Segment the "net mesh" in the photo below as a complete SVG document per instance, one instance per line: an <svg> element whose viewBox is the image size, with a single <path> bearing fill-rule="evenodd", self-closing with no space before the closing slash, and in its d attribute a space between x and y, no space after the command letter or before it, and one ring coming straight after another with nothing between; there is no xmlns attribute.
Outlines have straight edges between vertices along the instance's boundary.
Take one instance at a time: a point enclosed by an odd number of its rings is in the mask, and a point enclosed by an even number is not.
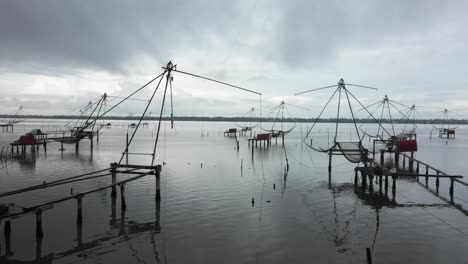
<svg viewBox="0 0 468 264"><path fill-rule="evenodd" d="M367 149L366 149L362 146L361 142L336 142L335 146L334 147L335 150L339 150L345 158L349 161L353 163L358 163L362 161L367 158Z"/></svg>

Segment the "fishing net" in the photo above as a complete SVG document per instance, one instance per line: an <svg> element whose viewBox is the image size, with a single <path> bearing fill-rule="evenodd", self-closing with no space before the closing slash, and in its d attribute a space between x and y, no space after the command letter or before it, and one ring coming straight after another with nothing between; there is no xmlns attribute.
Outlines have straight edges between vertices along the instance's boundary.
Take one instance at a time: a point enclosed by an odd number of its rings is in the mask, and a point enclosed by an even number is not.
<svg viewBox="0 0 468 264"><path fill-rule="evenodd" d="M361 142L337 142L334 147L335 151L339 150L345 158L349 161L353 163L358 163L362 161L367 158L367 155L368 151L362 146Z"/></svg>

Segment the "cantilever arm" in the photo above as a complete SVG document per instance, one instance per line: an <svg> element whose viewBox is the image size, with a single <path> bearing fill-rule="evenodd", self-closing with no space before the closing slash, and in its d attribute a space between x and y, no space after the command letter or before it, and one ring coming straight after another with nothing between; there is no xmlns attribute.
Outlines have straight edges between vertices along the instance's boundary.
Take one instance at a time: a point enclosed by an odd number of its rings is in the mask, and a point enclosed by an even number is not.
<svg viewBox="0 0 468 264"><path fill-rule="evenodd" d="M305 91L294 94L294 95L298 95L311 92L313 91L317 91L318 90L330 88L336 87L339 85L337 84L329 86L318 88L317 88L310 90Z"/></svg>
<svg viewBox="0 0 468 264"><path fill-rule="evenodd" d="M358 87L365 88L369 89L378 90L377 88L366 86L354 84L351 84L345 83L345 85Z"/></svg>
<svg viewBox="0 0 468 264"><path fill-rule="evenodd" d="M199 78L214 82L222 84L228 86L238 89L253 93L260 95L261 95L261 93L251 90L234 85L220 81L213 79L190 73L174 69L172 70L175 72L176 72L188 75Z"/></svg>

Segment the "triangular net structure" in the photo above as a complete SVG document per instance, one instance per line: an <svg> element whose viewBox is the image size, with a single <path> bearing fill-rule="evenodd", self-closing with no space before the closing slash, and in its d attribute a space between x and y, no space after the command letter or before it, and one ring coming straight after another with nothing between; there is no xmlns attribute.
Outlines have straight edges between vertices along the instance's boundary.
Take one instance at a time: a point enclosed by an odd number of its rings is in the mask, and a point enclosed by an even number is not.
<svg viewBox="0 0 468 264"><path fill-rule="evenodd" d="M410 126L410 115L415 113L415 108L407 106L392 100L385 94L384 99L365 107L370 113L359 127L362 132L363 133L370 138L381 140L388 138L411 139L415 134L415 126ZM368 122L374 115L380 124L375 131L374 122L370 123ZM364 111L363 107L360 111Z"/></svg>
<svg viewBox="0 0 468 264"><path fill-rule="evenodd" d="M296 122L286 122L286 119L292 120L294 119L289 111L288 106L300 108L306 110L310 110L305 108L304 108L287 103L283 100L279 105L275 106L265 117L265 120L269 118L273 119L273 124L269 127L260 127L265 131L270 132L272 137L278 137L283 136L291 132L296 126Z"/></svg>
<svg viewBox="0 0 468 264"><path fill-rule="evenodd" d="M252 129L256 128L260 123L259 121L259 117L257 115L255 107L252 107L248 112L244 114L243 119L245 119L244 123L242 124L236 123L236 127L237 125L243 132L252 131Z"/></svg>
<svg viewBox="0 0 468 264"><path fill-rule="evenodd" d="M459 126L455 117L455 115L461 117L461 115L452 111L450 111L446 108L442 110L444 111L440 111L433 114L435 116L434 121L439 125L434 125L434 129L435 128L440 131L439 132L439 137L455 137L455 131Z"/></svg>
<svg viewBox="0 0 468 264"><path fill-rule="evenodd" d="M356 105L364 110L374 121L378 121L346 86L352 86L376 90L376 88L361 85L345 83L342 78L337 84L314 89L294 94L298 95L318 90L334 88L334 91L323 108L315 119L312 125L309 129L304 139L305 144L315 151L327 153L330 155L343 155L349 161L355 163L364 162L368 162L368 149L363 146L362 142L365 135L358 127L357 120L357 109L352 105ZM334 121L333 128L325 130L317 125L322 119L330 119ZM351 123L354 126L349 130L345 130L340 127L341 122ZM336 107L330 107L335 103Z"/></svg>

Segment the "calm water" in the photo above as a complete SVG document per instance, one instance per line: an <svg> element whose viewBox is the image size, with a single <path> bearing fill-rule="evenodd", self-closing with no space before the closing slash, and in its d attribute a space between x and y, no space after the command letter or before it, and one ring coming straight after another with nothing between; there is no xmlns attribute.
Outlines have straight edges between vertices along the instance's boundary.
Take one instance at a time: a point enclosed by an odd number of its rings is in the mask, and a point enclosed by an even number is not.
<svg viewBox="0 0 468 264"><path fill-rule="evenodd" d="M247 144L247 137L240 137L240 150L236 150L235 139L223 136L222 131L235 126L229 123L191 122L176 122L174 131L167 122L162 129L156 160L160 163L166 162L161 174L162 198L159 213L156 208L154 175L126 184L127 211L120 210L120 192L114 205L108 190L88 195L83 199L83 230L76 229L76 201L72 200L58 204L42 213L44 236L41 242L35 239L35 215L28 215L11 221L12 228L10 249L7 253L2 223L0 235L0 263L28 263L39 261L54 263L365 263L365 248L372 248L374 263L468 263L468 258L464 251L468 246L468 217L461 211L447 204L449 184L441 179L440 199L410 178L397 181L396 206L375 195L355 193L353 184L354 166L342 157L334 157L331 186L328 181L328 156L311 150L300 142L309 124L298 125L286 138L285 142L290 168L286 178L284 173L285 159L283 148L279 144L268 149L255 149L253 155ZM47 154L41 149L34 159L28 152L27 158L22 160L13 159L1 165L0 176L0 192L107 168L111 162L118 161L125 145L126 126L101 129L100 143L94 145L94 152L90 153L89 140L82 140L79 153L75 153L74 145L65 145L66 150L61 154L59 143L49 144ZM468 127L458 127L456 140L446 140L430 136L430 129L423 126L418 128L418 158L448 173L465 175ZM72 187L74 192L89 190L110 184L110 178L99 178L90 181L44 189L0 199L0 203L13 203L19 206L30 206L69 195ZM59 129L61 120L32 120L16 125L14 133L0 133L0 146L7 144L32 128L47 130ZM143 128L129 150L135 152L151 152L155 138L154 123L147 128ZM468 209L468 188L455 184L455 202ZM316 137L326 146L328 139L327 129L333 131L333 124L319 124L320 134ZM141 156L130 157L130 163L147 164L148 160ZM342 125L343 137L353 128L351 124ZM127 124L133 121L112 121L113 124ZM119 180L132 176L120 175Z"/></svg>

